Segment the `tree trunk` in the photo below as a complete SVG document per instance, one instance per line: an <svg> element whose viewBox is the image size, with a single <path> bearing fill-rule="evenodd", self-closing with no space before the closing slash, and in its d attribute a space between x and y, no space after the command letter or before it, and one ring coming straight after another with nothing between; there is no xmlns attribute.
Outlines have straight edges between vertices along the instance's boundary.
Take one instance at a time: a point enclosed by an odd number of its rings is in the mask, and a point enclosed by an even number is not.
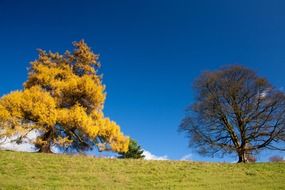
<svg viewBox="0 0 285 190"><path fill-rule="evenodd" d="M50 150L51 146L50 148L50 143L47 144L43 145L42 145L39 150L39 152L44 153L52 153L51 148Z"/></svg>
<svg viewBox="0 0 285 190"><path fill-rule="evenodd" d="M51 140L52 130L50 130L44 134L42 138L42 141L45 141L46 143L38 145L39 151L39 152L44 153L52 153L51 148Z"/></svg>
<svg viewBox="0 0 285 190"><path fill-rule="evenodd" d="M238 158L239 158L237 163L247 163L248 161L248 159L247 159L245 150L243 150L238 153Z"/></svg>

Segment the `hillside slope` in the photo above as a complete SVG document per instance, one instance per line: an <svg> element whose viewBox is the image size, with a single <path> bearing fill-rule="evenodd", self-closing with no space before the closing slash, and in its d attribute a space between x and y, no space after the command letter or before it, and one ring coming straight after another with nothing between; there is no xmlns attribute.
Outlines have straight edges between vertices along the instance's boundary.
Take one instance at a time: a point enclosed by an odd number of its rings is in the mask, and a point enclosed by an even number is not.
<svg viewBox="0 0 285 190"><path fill-rule="evenodd" d="M246 164L202 163L198 163L177 161L155 161L133 160L103 159L84 156L75 156L48 154L0 151L0 189L209 189L256 189L260 190L264 189L285 189L285 163L268 163Z"/></svg>

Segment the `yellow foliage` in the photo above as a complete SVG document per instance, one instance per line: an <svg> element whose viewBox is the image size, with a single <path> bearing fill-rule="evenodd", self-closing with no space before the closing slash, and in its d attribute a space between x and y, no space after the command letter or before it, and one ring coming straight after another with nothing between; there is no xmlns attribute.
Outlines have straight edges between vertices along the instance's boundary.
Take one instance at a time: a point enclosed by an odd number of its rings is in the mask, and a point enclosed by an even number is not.
<svg viewBox="0 0 285 190"><path fill-rule="evenodd" d="M0 122L3 121L8 120L10 116L9 112L8 112L4 106L0 104Z"/></svg>
<svg viewBox="0 0 285 190"><path fill-rule="evenodd" d="M99 129L95 124L94 120L89 116L87 114L84 108L78 104L76 104L76 105L69 109L63 109L59 110L58 115L58 123L63 126L67 126L65 127L71 130L73 129L77 129L79 130L90 137L90 138L94 138L97 136Z"/></svg>
<svg viewBox="0 0 285 190"><path fill-rule="evenodd" d="M57 119L56 104L54 100L49 93L43 90L40 87L36 86L29 89L24 90L23 93L22 97L23 101L21 107L23 113L25 114L26 118L39 124L43 126L54 126L56 123Z"/></svg>
<svg viewBox="0 0 285 190"><path fill-rule="evenodd" d="M9 112L10 117L12 117L16 119L21 119L23 116L22 110L20 109L22 102L22 92L18 91L14 91L7 95L2 97L0 101L0 104L2 108L2 112L3 114ZM11 118L6 118L9 119Z"/></svg>
<svg viewBox="0 0 285 190"><path fill-rule="evenodd" d="M121 133L120 128L115 122L109 120L111 119L108 118L104 118L97 120L97 125L101 126L100 127L99 136L101 136L105 138L109 143L113 151L120 152L126 152L128 151L129 139L130 138L126 137Z"/></svg>
<svg viewBox="0 0 285 190"><path fill-rule="evenodd" d="M0 99L0 112L1 118L6 118L6 120L11 118L16 119L26 119L31 121L36 122L41 125L46 125L50 126L55 125L56 119L55 101L48 92L46 92L39 87L36 86L29 89L24 90L23 92L17 91L11 93L5 96ZM9 115L9 118L6 117Z"/></svg>
<svg viewBox="0 0 285 190"><path fill-rule="evenodd" d="M35 128L39 129L43 129L54 126L56 122L56 112L54 99L50 95L49 93L44 91L39 87L35 86L30 89L27 89L21 92L17 91L11 93L5 96L0 99L0 117L1 125L4 129L5 133L9 136L15 134L24 134L31 129Z"/></svg>
<svg viewBox="0 0 285 190"><path fill-rule="evenodd" d="M75 104L73 103L79 103L83 106L88 109L88 113L89 112L95 109L96 110L102 110L105 99L105 92L104 94L105 87L101 84L96 83L90 76L85 75L81 77L77 76L70 80L65 82L61 87L60 85L57 93L59 99L59 103L64 106L71 106Z"/></svg>
<svg viewBox="0 0 285 190"><path fill-rule="evenodd" d="M74 42L73 44L76 48L74 51L73 56L72 58L76 61L75 65L76 73L79 74L95 74L96 72L96 71L93 66L100 67L100 65L98 62L98 56L94 54L84 41L83 40L79 42Z"/></svg>
<svg viewBox="0 0 285 190"><path fill-rule="evenodd" d="M105 99L105 92L104 94L105 87L101 83L100 77L94 74L92 75L85 75L79 76L75 73L73 68L78 63L69 62L71 58L65 58L67 59L60 58L60 61L52 62L57 57L56 54L50 53L41 52L39 59L33 62L32 63L32 67L29 76L28 80L25 84L25 88L30 88L36 85L38 85L47 90L51 92L57 103L59 107L68 107L74 105L75 103L79 103L90 111L93 109L99 110L103 108L103 106ZM59 66L55 63L60 62Z"/></svg>
<svg viewBox="0 0 285 190"><path fill-rule="evenodd" d="M98 75L96 69L100 67L98 60L98 56L94 54L84 41L74 43L75 49L73 53L66 52L63 56L58 53L46 52L40 49L38 59L32 62L28 78L24 85L25 89L22 91L15 91L5 96L0 99L0 123L4 127L6 132L11 131L20 132L19 128L27 130L34 128L40 129L44 134L37 139L35 143L38 147L46 146L52 143L62 146L77 145L76 142L88 144L91 140L95 142L97 138L103 139L111 147L113 151L122 152L126 152L128 148L129 138L124 136L121 132L119 126L108 118L105 118L102 111L106 96L105 91L105 87L101 81L101 76ZM87 143L86 138L89 139Z"/></svg>

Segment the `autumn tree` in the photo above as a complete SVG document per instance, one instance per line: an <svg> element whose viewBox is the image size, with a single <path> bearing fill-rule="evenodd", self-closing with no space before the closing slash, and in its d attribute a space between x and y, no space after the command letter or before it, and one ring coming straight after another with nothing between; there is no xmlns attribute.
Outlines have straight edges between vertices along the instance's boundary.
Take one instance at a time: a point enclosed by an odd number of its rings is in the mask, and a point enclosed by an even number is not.
<svg viewBox="0 0 285 190"><path fill-rule="evenodd" d="M137 159L141 159L145 157L143 154L144 151L141 148L138 144L134 139L130 139L129 148L128 146L128 151L126 152L119 152L119 158L128 158Z"/></svg>
<svg viewBox="0 0 285 190"><path fill-rule="evenodd" d="M275 88L264 78L257 76L255 72L241 66L230 66L214 72L205 72L198 78L194 84L194 88L197 92L195 101L187 110L186 116L180 126L180 130L184 131L190 139L189 146L197 148L199 153L207 155L222 155L228 153L236 153L238 157L238 162L247 162L248 158L262 150L266 149L279 150L285 150L284 144L285 138L285 94L279 90Z"/></svg>
<svg viewBox="0 0 285 190"><path fill-rule="evenodd" d="M57 146L61 148L67 149L71 148L80 151L96 146L99 151L110 150L117 152L127 152L130 139L122 134L119 127L115 122L104 116L103 111L103 107L106 96L105 87L102 83L102 77L98 72L100 65L98 61L98 56L94 54L84 41L74 43L75 48L73 52L66 51L64 54L55 53L39 50L39 57L31 63L28 78L24 85L24 90L20 91L16 91L4 96L0 100L0 137L18 136L21 140L31 131L37 130L40 134L34 143L40 152L51 152L51 146Z"/></svg>

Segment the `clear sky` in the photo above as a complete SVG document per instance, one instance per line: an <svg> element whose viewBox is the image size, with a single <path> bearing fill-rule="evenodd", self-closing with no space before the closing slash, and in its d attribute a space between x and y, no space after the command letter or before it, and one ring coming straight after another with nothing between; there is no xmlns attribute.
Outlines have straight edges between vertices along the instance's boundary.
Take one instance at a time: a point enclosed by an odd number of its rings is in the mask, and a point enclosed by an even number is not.
<svg viewBox="0 0 285 190"><path fill-rule="evenodd" d="M241 64L257 71L259 75L266 77L278 88L285 88L285 1L281 0L226 0L222 1L204 0L195 1L187 0L175 0L111 1L64 1L0 0L0 62L1 66L0 83L0 95L5 94L13 90L22 88L22 84L26 79L29 62L37 58L36 48L62 52L67 49L72 49L71 42L83 39L99 54L102 67L101 71L104 75L104 82L107 86L107 99L105 107L105 114L120 124L124 133L133 137L147 150L156 155L165 155L172 159L179 159L184 156L190 154L192 159L214 161L218 159L202 158L187 147L187 139L176 131L183 117L186 106L192 102L194 93L191 88L193 80L200 75L202 71L217 69L226 64ZM236 159L231 157L217 160L232 161ZM269 156L264 154L257 158L264 160Z"/></svg>

